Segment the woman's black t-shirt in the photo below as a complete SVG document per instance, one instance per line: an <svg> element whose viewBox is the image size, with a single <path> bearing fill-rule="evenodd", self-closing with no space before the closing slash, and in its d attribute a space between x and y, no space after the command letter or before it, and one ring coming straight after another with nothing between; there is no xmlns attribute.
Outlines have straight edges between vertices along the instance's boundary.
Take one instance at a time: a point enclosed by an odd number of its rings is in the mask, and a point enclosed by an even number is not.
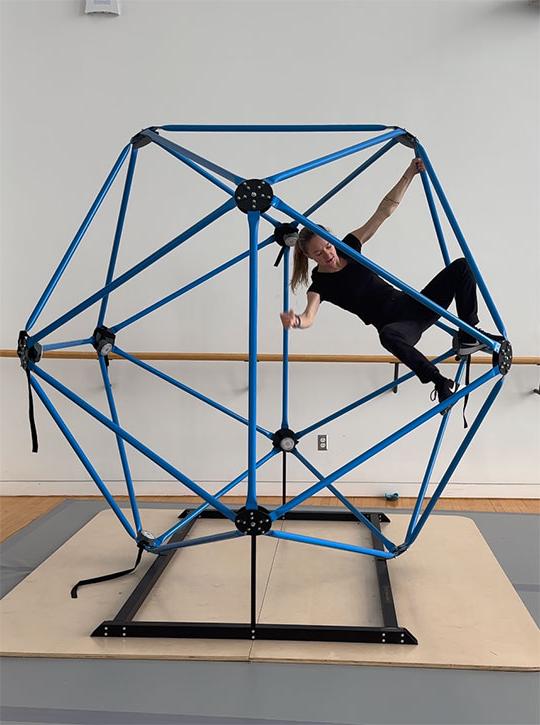
<svg viewBox="0 0 540 725"><path fill-rule="evenodd" d="M336 249L339 256L347 260L347 265L342 269L336 272L320 272L316 266L311 274L312 282L307 292L317 292L322 301L328 301L358 316L367 325L372 324L379 328L388 322L390 318L390 311L395 300L402 294L373 272L348 256L343 252ZM361 254L361 245L358 239L352 234L348 234L342 241Z"/></svg>

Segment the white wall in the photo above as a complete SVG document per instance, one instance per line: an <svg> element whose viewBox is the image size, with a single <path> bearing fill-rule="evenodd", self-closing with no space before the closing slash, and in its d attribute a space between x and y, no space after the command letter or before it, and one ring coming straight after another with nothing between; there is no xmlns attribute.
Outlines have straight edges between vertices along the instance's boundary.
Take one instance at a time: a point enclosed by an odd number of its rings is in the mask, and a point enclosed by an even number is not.
<svg viewBox="0 0 540 725"><path fill-rule="evenodd" d="M4 1L0 4L2 25L2 252L1 347L10 349L121 149L140 128L168 123L375 123L403 125L420 138L428 152L508 330L516 355L538 355L539 189L539 25L538 2L397 2L137 1L123 2L121 17L84 16L82 1ZM242 427L122 362L110 368L123 424L194 479L216 487L245 468L246 430ZM494 408L455 475L447 495L534 496L539 479L539 398L530 391L538 385L538 368L514 366ZM117 342L127 350L247 351L247 267L244 263L121 333ZM225 195L156 147L141 149L117 268L123 271L220 204ZM30 455L25 379L16 360L2 358L2 492L87 492L95 490L52 421L38 403L40 454ZM107 322L114 323L247 248L246 218L236 210L123 288L111 301ZM354 143L361 135L185 135L173 139L242 175L259 177ZM417 381L327 426L330 451L317 454L312 435L301 450L325 473L333 470L427 408L429 389ZM419 289L442 264L418 178L399 209L369 245L370 258ZM389 365L292 365L290 425L298 429L385 383L391 374ZM98 288L104 279L120 196L120 185L110 193L36 327L36 331ZM412 492L422 477L438 419L348 475L342 487L348 493ZM316 216L340 235L361 224L409 163L411 151L399 145ZM323 305L314 329L291 335L291 352L383 354L375 331L339 310ZM244 415L246 411L247 365L232 363L166 363L161 368ZM272 266L278 249L271 248L260 254L260 351L280 352L281 273ZM118 491L121 474L113 439L84 415L52 395L101 474ZM304 209L359 163L355 156L281 184L278 192L294 207ZM43 366L103 411L106 407L95 362L45 361ZM260 364L260 424L274 431L280 424L279 365ZM183 492L157 468L135 453L132 466L141 492ZM90 309L47 341L90 336L94 328L97 308ZM459 410L455 412L435 481L464 434ZM281 467L277 461L260 472L263 491L277 493ZM423 337L422 350L435 355L448 347L444 334L436 330ZM298 489L311 477L291 463L290 474ZM469 421L485 395L485 388L469 402ZM483 306L482 325L493 327Z"/></svg>

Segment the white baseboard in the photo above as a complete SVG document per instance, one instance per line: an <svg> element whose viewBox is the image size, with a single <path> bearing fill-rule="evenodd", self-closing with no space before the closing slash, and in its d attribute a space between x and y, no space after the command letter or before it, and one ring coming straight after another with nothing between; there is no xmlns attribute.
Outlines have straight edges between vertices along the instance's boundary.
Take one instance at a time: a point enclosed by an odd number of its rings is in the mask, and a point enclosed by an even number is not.
<svg viewBox="0 0 540 725"><path fill-rule="evenodd" d="M92 481L0 481L0 495L9 496L91 496L101 495ZM535 499L540 498L540 483L470 483L456 482L448 485L444 493L444 498L512 498ZM348 482L339 488L345 496L383 496L387 493L397 492L400 497L413 497L418 494L419 483L383 483ZM171 481L139 481L134 484L138 496L169 496L190 495L183 486ZM258 491L259 496L281 496L281 482L259 482ZM289 482L287 491L289 495L295 495L306 489L312 482ZM114 481L107 484L112 495L123 495L127 493L125 483L121 481ZM200 485L213 494L222 488L223 482L206 482L200 481ZM245 484L233 491L233 495L245 495L246 489ZM436 482L428 487L428 496L435 492ZM323 491L316 495L329 495Z"/></svg>

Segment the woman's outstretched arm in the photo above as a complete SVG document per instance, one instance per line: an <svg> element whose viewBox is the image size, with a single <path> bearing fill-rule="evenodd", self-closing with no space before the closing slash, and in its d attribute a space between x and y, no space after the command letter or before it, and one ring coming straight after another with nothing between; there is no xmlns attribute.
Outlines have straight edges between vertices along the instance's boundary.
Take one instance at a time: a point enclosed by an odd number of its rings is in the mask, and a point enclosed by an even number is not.
<svg viewBox="0 0 540 725"><path fill-rule="evenodd" d="M421 159L415 157L401 178L383 199L370 219L362 226L351 232L362 244L369 240L375 233L384 221L396 210L411 182L415 175L425 170L423 162Z"/></svg>
<svg viewBox="0 0 540 725"><path fill-rule="evenodd" d="M299 315L292 310L280 313L282 324L285 329L297 328L298 329L304 329L310 327L313 323L321 302L320 295L315 292L307 292L307 306L303 313Z"/></svg>

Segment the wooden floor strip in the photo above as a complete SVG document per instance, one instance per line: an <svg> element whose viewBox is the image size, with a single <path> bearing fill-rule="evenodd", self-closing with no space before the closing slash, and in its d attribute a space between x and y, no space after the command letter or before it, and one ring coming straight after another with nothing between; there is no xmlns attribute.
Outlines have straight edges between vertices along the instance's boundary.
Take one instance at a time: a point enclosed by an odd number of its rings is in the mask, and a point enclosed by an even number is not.
<svg viewBox="0 0 540 725"><path fill-rule="evenodd" d="M4 540L66 500L97 500L102 497L90 496L85 497L75 496L0 496L0 542ZM499 499L443 498L437 503L436 510L538 514L540 513L540 501L536 499ZM415 498L401 498L396 501L388 501L380 497L350 497L351 502L358 508L404 509L413 509ZM200 503L202 499L192 496L140 496L138 502L160 502L185 504ZM318 496L311 499L306 505L315 506L329 506L336 505L336 499L332 497ZM272 506L280 505L280 497L261 497L259 501L261 505ZM245 501L245 497L224 497L228 505L242 505ZM126 502L127 496L120 496L117 500Z"/></svg>

